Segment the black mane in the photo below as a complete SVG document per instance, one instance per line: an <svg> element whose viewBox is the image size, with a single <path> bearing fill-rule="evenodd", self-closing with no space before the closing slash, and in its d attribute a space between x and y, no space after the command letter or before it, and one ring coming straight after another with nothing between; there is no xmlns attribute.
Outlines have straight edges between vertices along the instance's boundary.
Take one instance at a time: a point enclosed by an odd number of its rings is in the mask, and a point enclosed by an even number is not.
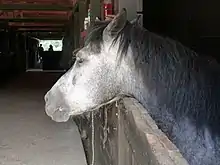
<svg viewBox="0 0 220 165"><path fill-rule="evenodd" d="M89 26L88 33L85 39L85 45L91 44L91 48L93 52L100 53L101 49L101 45L103 42L103 32L105 28L106 28L109 23L109 21L96 21L94 22Z"/></svg>

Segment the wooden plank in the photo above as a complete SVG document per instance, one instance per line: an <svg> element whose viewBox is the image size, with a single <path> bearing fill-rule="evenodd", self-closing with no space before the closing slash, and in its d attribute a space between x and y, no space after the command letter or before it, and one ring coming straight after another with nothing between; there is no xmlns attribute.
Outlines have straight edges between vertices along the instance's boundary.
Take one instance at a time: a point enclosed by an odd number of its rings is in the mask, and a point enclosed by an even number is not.
<svg viewBox="0 0 220 165"><path fill-rule="evenodd" d="M118 116L119 127L118 130L118 143L119 141L118 146L119 144L118 149L118 165L133 165L133 160L132 156L133 158L132 152L130 148L130 144L128 142L124 132L125 129L124 120L123 114L119 111ZM120 107L119 108L121 111Z"/></svg>
<svg viewBox="0 0 220 165"><path fill-rule="evenodd" d="M186 161L179 152L175 145L169 141L169 140L161 130L159 130L157 126L153 120L144 108L139 102L134 99L129 98L125 98L116 103L108 105L100 109L95 118L95 151L96 159L95 164L98 165L160 165L188 165ZM87 125L91 126L91 122L89 118L88 123L83 123L82 127L88 132L87 149L88 149L87 153L90 158L89 162L91 163L91 128ZM106 114L106 108L107 110L107 117ZM108 130L106 135L106 129Z"/></svg>
<svg viewBox="0 0 220 165"><path fill-rule="evenodd" d="M60 29L59 27L59 29L55 28L44 28L46 29L42 28L35 28L31 29L25 28L19 28L15 30L17 31L24 32L22 31L27 32L64 32L64 29Z"/></svg>
<svg viewBox="0 0 220 165"><path fill-rule="evenodd" d="M55 25L51 24L52 25L47 25L43 26L45 25L40 26L36 25L37 26L24 26L20 24L15 25L17 24L13 25L9 25L10 27L15 28L22 28L31 29L29 28L34 29L64 29L65 27L65 23L64 25L60 25L59 27L59 25Z"/></svg>
<svg viewBox="0 0 220 165"><path fill-rule="evenodd" d="M53 5L46 5L30 4L1 4L0 6L0 10L5 11L22 10L31 10L48 11L71 11L73 10L73 6L69 6L57 5L51 4Z"/></svg>
<svg viewBox="0 0 220 165"><path fill-rule="evenodd" d="M69 20L67 19L63 19L47 18L42 18L36 17L38 18L33 18L29 17L31 18L0 18L0 21L9 22L42 22L57 23L65 23Z"/></svg>
<svg viewBox="0 0 220 165"><path fill-rule="evenodd" d="M146 165L146 157L148 157L148 164L151 165L156 165L156 164L160 165L164 164L165 165L188 165L187 161L182 156L177 148L165 135L157 126L156 124L141 104L137 100L125 98L123 101L125 106L125 109L129 112L124 115L125 117L125 121L128 121L126 125L127 127L126 132L129 141L134 152L135 159L139 165Z"/></svg>
<svg viewBox="0 0 220 165"><path fill-rule="evenodd" d="M34 30L39 30L37 29L42 30L58 30L58 31L62 30L62 31L66 28L64 26L60 27L54 26L35 26L37 27L31 26L9 26L12 28L19 29L20 30L25 29L29 30L27 29Z"/></svg>
<svg viewBox="0 0 220 165"><path fill-rule="evenodd" d="M159 164L151 153L150 150L151 149L145 138L140 133L136 126L135 121L130 111L132 107L131 106L127 107L127 104L125 108L124 105L124 101L122 100L119 107L121 115L122 116L121 119L123 123L124 127L124 129L122 130L125 135L126 139L125 139L128 143L133 156L136 161L137 164L142 165L159 165Z"/></svg>
<svg viewBox="0 0 220 165"><path fill-rule="evenodd" d="M100 154L101 153L103 153L102 157L103 157L105 161L105 165L107 165L112 164L117 165L118 153L118 138L117 140L118 135L117 126L118 128L117 115L117 108L113 105L115 104L112 104L105 107L104 108L102 112L100 122L101 120L100 127L101 125L100 134L100 141L99 146L101 146ZM103 163L102 165L104 165Z"/></svg>

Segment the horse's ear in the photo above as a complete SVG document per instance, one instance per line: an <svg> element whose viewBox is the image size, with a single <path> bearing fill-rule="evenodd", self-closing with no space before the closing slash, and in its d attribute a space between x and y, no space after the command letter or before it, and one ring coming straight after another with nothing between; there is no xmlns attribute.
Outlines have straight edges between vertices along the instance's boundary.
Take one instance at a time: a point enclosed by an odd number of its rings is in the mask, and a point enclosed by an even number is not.
<svg viewBox="0 0 220 165"><path fill-rule="evenodd" d="M127 20L127 12L125 8L123 8L113 19L104 30L104 35L110 36L112 37L117 34L125 27Z"/></svg>
<svg viewBox="0 0 220 165"><path fill-rule="evenodd" d="M140 21L141 15L139 15L129 23L132 23L130 24L140 25Z"/></svg>
<svg viewBox="0 0 220 165"><path fill-rule="evenodd" d="M98 16L97 18L96 16L95 21L101 21L101 20Z"/></svg>

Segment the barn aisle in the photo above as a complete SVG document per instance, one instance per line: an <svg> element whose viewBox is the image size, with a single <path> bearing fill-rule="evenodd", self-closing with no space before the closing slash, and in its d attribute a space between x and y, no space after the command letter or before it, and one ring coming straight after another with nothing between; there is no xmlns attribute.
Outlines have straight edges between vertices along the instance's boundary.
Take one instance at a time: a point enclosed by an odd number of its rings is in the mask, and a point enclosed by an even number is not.
<svg viewBox="0 0 220 165"><path fill-rule="evenodd" d="M65 123L57 123L51 120L44 112L44 102L43 97L46 91L59 76L47 73L26 73L8 85L7 89L0 90L0 165L86 165L86 161L79 133L76 124L72 121Z"/></svg>

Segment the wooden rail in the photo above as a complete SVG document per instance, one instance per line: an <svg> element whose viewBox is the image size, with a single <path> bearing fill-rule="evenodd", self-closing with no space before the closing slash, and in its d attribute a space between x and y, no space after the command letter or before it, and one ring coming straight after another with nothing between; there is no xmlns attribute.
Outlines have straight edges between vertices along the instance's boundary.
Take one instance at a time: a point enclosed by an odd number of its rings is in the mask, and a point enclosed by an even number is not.
<svg viewBox="0 0 220 165"><path fill-rule="evenodd" d="M94 140L95 150L95 165L188 165L188 164L174 144L169 141L169 140L161 130L159 130L157 126L153 120L149 115L145 109L135 99L129 98L124 98L124 99L110 105L108 105L102 108L97 112L95 112L95 118L94 122L95 134ZM81 133L88 161L88 164L91 164L92 158L92 146L91 119L89 113L75 119Z"/></svg>

